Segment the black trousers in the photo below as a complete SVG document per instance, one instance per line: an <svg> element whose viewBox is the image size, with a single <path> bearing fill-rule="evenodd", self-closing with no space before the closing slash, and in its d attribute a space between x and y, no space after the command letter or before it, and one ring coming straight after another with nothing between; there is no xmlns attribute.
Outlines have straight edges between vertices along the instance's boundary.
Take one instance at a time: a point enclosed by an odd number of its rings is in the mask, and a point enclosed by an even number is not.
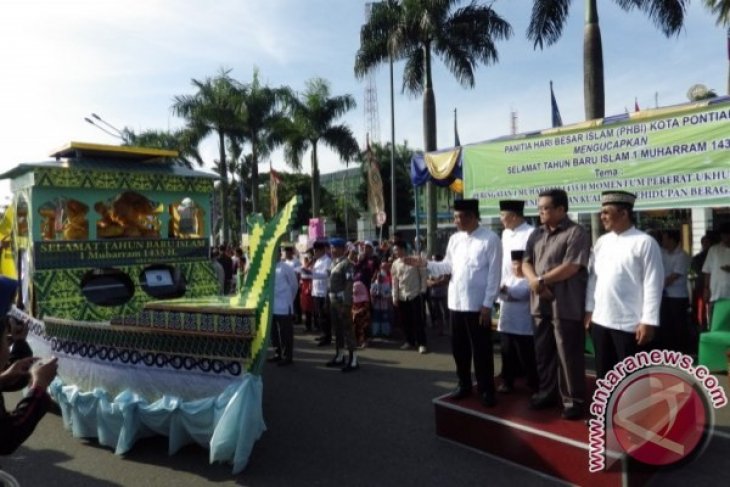
<svg viewBox="0 0 730 487"><path fill-rule="evenodd" d="M272 323L273 327L271 336L272 340L272 344L275 348L276 355L287 361L291 361L293 357L293 317L290 315L280 315L274 314L273 316Z"/></svg>
<svg viewBox="0 0 730 487"><path fill-rule="evenodd" d="M502 369L501 376L505 385L512 387L516 378L522 370L524 373L529 387L534 390L538 390L539 384L535 355L534 344L534 338L530 335L523 335L501 332L500 335L502 362Z"/></svg>
<svg viewBox="0 0 730 487"><path fill-rule="evenodd" d="M686 353L696 353L696 346L691 345L692 340L688 318L689 302L689 298L679 298L663 297L661 302L660 315L660 326L657 331L658 335L657 346L669 350L678 351Z"/></svg>
<svg viewBox="0 0 730 487"><path fill-rule="evenodd" d="M297 291L293 303L293 311L294 309L293 320L294 324L300 324L302 320L302 314L300 298L301 288L301 284L297 289Z"/></svg>
<svg viewBox="0 0 730 487"><path fill-rule="evenodd" d="M324 338L331 340L332 336L332 333L328 307L326 297L313 297L315 326L320 329Z"/></svg>
<svg viewBox="0 0 730 487"><path fill-rule="evenodd" d="M585 330L583 322L579 320L558 320L551 317L535 317L534 321L535 325L534 330L535 352L540 384L539 389L540 396L551 397L559 392L564 407L568 407L576 405L582 405L585 401L586 388L584 348L585 344Z"/></svg>
<svg viewBox="0 0 730 487"><path fill-rule="evenodd" d="M602 378L619 362L625 358L635 354L642 349L637 345L635 333L626 332L609 328L591 322L591 336L594 344L596 373L598 379Z"/></svg>
<svg viewBox="0 0 730 487"><path fill-rule="evenodd" d="M480 393L488 393L492 394L495 392L494 379L493 347L491 337L491 322L484 325L479 324L479 312L466 312L450 310L450 314L452 326L452 351L456 366L458 379L460 387L471 389L472 385L471 372L471 363L473 358L475 376Z"/></svg>
<svg viewBox="0 0 730 487"><path fill-rule="evenodd" d="M426 344L424 305L422 298L419 296L407 301L399 301L398 305L402 323L407 342L413 346L425 346Z"/></svg>

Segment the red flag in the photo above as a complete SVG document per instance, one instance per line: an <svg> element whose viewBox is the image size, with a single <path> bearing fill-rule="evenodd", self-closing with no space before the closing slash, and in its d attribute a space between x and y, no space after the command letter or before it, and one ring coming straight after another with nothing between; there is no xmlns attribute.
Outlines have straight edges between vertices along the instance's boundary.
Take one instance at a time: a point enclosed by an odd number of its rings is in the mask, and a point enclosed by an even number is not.
<svg viewBox="0 0 730 487"><path fill-rule="evenodd" d="M278 208L278 187L281 182L281 177L270 165L270 216L272 217L277 214Z"/></svg>
<svg viewBox="0 0 730 487"><path fill-rule="evenodd" d="M634 108L635 112L639 112L640 110L638 103L637 98L635 98L635 104Z"/></svg>

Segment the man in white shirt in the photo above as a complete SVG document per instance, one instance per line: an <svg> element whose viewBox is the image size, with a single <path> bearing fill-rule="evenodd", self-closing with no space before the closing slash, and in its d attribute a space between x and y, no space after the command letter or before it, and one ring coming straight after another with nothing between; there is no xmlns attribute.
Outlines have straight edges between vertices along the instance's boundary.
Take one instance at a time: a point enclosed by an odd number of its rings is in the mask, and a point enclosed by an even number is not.
<svg viewBox="0 0 730 487"><path fill-rule="evenodd" d="M326 346L331 344L332 338L331 324L329 318L329 310L327 300L328 291L329 273L331 265L331 258L325 253L329 245L327 241L315 241L313 245L313 253L314 262L311 273L312 281L312 294L314 305L314 315L315 327L319 329L322 334L317 340L319 346Z"/></svg>
<svg viewBox="0 0 730 487"><path fill-rule="evenodd" d="M293 361L293 301L298 288L298 279L293 269L282 260L276 263L275 276L274 305L272 323L272 344L275 349L275 355L268 360L271 362L276 362L281 366L291 365Z"/></svg>
<svg viewBox="0 0 730 487"><path fill-rule="evenodd" d="M427 261L423 258L413 256L404 258L404 262L410 265L427 267L431 275L451 274L448 292L448 306L450 310L452 327L452 350L457 370L458 386L451 395L452 399L458 400L470 396L472 391L471 362L473 358L476 381L481 402L486 407L493 407L496 403L491 332L491 310L499 292L502 260L502 247L498 236L486 227L480 227L478 199L463 199L454 201L454 219L458 232L450 237L444 261Z"/></svg>
<svg viewBox="0 0 730 487"><path fill-rule="evenodd" d="M530 225L525 221L524 214L524 208L525 202L518 200L503 200L499 202L500 212L500 221L504 228L501 238L502 242L502 285L512 274L512 267L511 252L517 250L525 250L528 238L534 230L534 227Z"/></svg>
<svg viewBox="0 0 730 487"><path fill-rule="evenodd" d="M722 225L719 230L721 242L710 247L704 264L702 270L705 281L705 301L710 303L710 316L709 323L711 323L712 308L716 300L730 298L730 222Z"/></svg>
<svg viewBox="0 0 730 487"><path fill-rule="evenodd" d="M634 227L633 206L636 196L622 191L605 191L601 195L602 206L600 218L607 233L600 237L595 243L589 264L589 276L586 303L586 327L590 329L594 344L597 377L601 378L621 360L634 354L653 339L659 321L660 307L664 277L660 248L655 239Z"/></svg>
<svg viewBox="0 0 730 487"><path fill-rule="evenodd" d="M283 261L293 269L297 276L298 281L300 279L301 275L302 264L298 255L295 255L295 249L293 243L285 243L282 245L283 257ZM294 299L293 306L294 311L293 316L295 324L299 324L302 316L300 305L299 292L299 287L297 293Z"/></svg>
<svg viewBox="0 0 730 487"><path fill-rule="evenodd" d="M678 230L671 229L662 231L662 259L664 274L664 288L660 313L660 325L657 343L661 348L689 353L697 353L696 349L692 350L690 346L691 338L688 320L689 302L689 292L687 278L690 265L690 256L680 247L680 240L681 236Z"/></svg>

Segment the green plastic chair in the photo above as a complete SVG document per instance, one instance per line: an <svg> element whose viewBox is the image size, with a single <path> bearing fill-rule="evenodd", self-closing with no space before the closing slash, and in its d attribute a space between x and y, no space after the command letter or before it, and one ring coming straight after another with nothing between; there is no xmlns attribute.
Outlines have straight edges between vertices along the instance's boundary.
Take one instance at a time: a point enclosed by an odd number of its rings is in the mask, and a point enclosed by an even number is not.
<svg viewBox="0 0 730 487"><path fill-rule="evenodd" d="M714 304L712 315L712 321L710 325L710 331L701 334L700 337L698 361L700 365L704 365L712 372L728 370L728 361L726 353L730 346L730 299L719 299Z"/></svg>

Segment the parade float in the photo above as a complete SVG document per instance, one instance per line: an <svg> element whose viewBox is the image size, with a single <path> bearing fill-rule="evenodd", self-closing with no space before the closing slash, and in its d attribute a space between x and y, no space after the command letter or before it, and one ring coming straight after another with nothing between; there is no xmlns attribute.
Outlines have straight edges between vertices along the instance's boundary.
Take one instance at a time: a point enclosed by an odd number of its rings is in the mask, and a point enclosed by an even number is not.
<svg viewBox="0 0 730 487"><path fill-rule="evenodd" d="M3 274L19 279L20 289L13 315L30 323L28 341L38 357L59 357L59 374L49 391L62 410L64 424L78 438L94 438L120 455L130 450L138 438L155 435L168 436L170 454L193 441L210 449L210 461L230 462L235 474L245 467L254 443L264 431L261 371L268 341L273 293L273 271L280 241L289 226L299 200L293 199L268 224L258 215L249 218L249 273L238 278L236 295L224 297L210 259L210 201L216 176L179 165L174 151L73 143L51 154L55 161L21 164L0 176L10 180L13 198L0 224Z"/></svg>

